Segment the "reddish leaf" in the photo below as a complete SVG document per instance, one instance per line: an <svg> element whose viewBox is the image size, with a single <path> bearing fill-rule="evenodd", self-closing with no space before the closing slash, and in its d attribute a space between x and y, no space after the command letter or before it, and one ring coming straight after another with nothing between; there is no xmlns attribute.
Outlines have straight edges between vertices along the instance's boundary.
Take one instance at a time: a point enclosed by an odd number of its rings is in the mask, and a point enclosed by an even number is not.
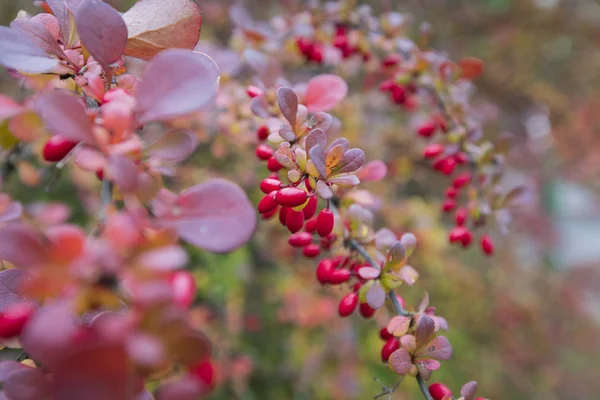
<svg viewBox="0 0 600 400"><path fill-rule="evenodd" d="M387 326L387 331L393 335L398 337L402 336L407 333L410 326L411 321L411 317L403 316L394 316L390 321Z"/></svg>
<svg viewBox="0 0 600 400"><path fill-rule="evenodd" d="M333 108L346 97L348 91L348 87L345 81L341 78L335 75L325 74L327 75L320 75L313 78L308 82L304 99L304 102L309 112L327 111Z"/></svg>
<svg viewBox="0 0 600 400"><path fill-rule="evenodd" d="M53 134L59 134L65 138L77 142L82 141L91 144L96 143L92 130L92 125L84 107L80 100L71 92L60 90L52 90L41 94L35 101L34 106L35 109L45 123L49 131Z"/></svg>
<svg viewBox="0 0 600 400"><path fill-rule="evenodd" d="M134 57L149 60L161 51L170 48L194 49L199 39L202 20L202 14L198 7L192 0L171 0L166 8L164 0L143 0L136 3L123 15L128 31L128 39L124 54Z"/></svg>
<svg viewBox="0 0 600 400"><path fill-rule="evenodd" d="M385 163L379 160L375 160L366 164L360 172L358 176L361 181L377 181L381 180L386 177L387 171L387 167Z"/></svg>
<svg viewBox="0 0 600 400"><path fill-rule="evenodd" d="M475 396L478 386L478 385L476 381L472 381L463 385L460 392L461 396L464 397L464 400L473 400Z"/></svg>
<svg viewBox="0 0 600 400"><path fill-rule="evenodd" d="M277 91L277 97L278 103L283 115L293 128L296 124L297 115L298 109L298 98L296 93L292 89L285 87L280 87Z"/></svg>
<svg viewBox="0 0 600 400"><path fill-rule="evenodd" d="M269 106L264 96L257 96L251 100L250 105L251 111L257 116L263 118L267 118L271 117L271 113L269 111Z"/></svg>
<svg viewBox="0 0 600 400"><path fill-rule="evenodd" d="M0 362L0 382L2 382L6 380L10 374L16 371L17 371L29 368L31 368L19 362L11 361L4 361Z"/></svg>
<svg viewBox="0 0 600 400"><path fill-rule="evenodd" d="M50 390L51 386L45 374L41 369L27 367L22 369L18 369L9 374L5 381L3 383L4 394L12 400L51 400Z"/></svg>
<svg viewBox="0 0 600 400"><path fill-rule="evenodd" d="M161 220L164 225L174 228L182 239L205 250L221 253L230 251L246 243L254 231L256 223L256 214L254 208L243 191L237 185L222 179L213 179L185 190L178 197L178 205L180 212L176 214L170 213L162 216Z"/></svg>
<svg viewBox="0 0 600 400"><path fill-rule="evenodd" d="M337 174L354 172L363 166L365 160L365 156L363 150L359 149L350 149L345 152L343 157L339 164L336 167L335 173Z"/></svg>
<svg viewBox="0 0 600 400"><path fill-rule="evenodd" d="M17 224L11 224L5 226L0 229L0 260L4 260L10 262L18 267L25 268L39 265L44 262L47 256L46 248L39 235L31 228L25 225Z"/></svg>
<svg viewBox="0 0 600 400"><path fill-rule="evenodd" d="M5 66L25 73L37 74L50 71L58 65L58 61L50 56L42 49L38 46L34 40L24 33L4 26L0 26L0 64Z"/></svg>
<svg viewBox="0 0 600 400"><path fill-rule="evenodd" d="M28 273L22 269L15 268L6 270L0 272L0 312L4 312L4 310L14 304L17 304L26 301L18 292L19 287L23 281L28 278Z"/></svg>
<svg viewBox="0 0 600 400"><path fill-rule="evenodd" d="M79 6L75 12L76 27L82 44L105 71L109 71L109 65L117 61L122 55L126 45L127 39L127 27L119 12L109 5L100 0L85 0Z"/></svg>
<svg viewBox="0 0 600 400"><path fill-rule="evenodd" d="M156 400L197 400L205 391L202 385L197 380L187 376L180 378L177 380L166 383L160 387L156 394Z"/></svg>
<svg viewBox="0 0 600 400"><path fill-rule="evenodd" d="M484 64L482 60L478 58L471 57L467 57L462 59L457 63L461 71L461 76L462 78L471 80L476 78L482 74L484 68Z"/></svg>
<svg viewBox="0 0 600 400"><path fill-rule="evenodd" d="M119 188L124 193L132 193L137 189L138 183L138 176L139 168L132 160L124 156L116 155L111 155L108 159L108 165L107 163L109 177Z"/></svg>
<svg viewBox="0 0 600 400"><path fill-rule="evenodd" d="M219 69L215 62L205 54L179 49L173 49L160 52L147 66L136 92L138 121L143 124L152 121L158 121L167 120L193 113L198 112L213 101L217 93L219 81Z"/></svg>
<svg viewBox="0 0 600 400"><path fill-rule="evenodd" d="M22 32L26 34L43 50L47 53L55 55L60 58L66 59L64 52L58 44L56 39L46 27L44 14L40 14L28 19L18 19L11 22L10 26L11 28ZM56 19L54 17L49 15L48 17Z"/></svg>
<svg viewBox="0 0 600 400"><path fill-rule="evenodd" d="M75 12L79 5L84 0L46 0L46 2L49 6L57 19L61 30L64 44L68 47L70 37L75 37L76 33L71 31L76 27L73 26L71 18L68 14Z"/></svg>
<svg viewBox="0 0 600 400"><path fill-rule="evenodd" d="M437 360L442 361L450 359L452 352L452 347L448 339L444 336L439 336L435 338L424 347L419 350L416 354L417 357L431 358Z"/></svg>
<svg viewBox="0 0 600 400"><path fill-rule="evenodd" d="M398 375L406 375L410 370L412 366L411 356L406 349L402 348L393 352L388 359L388 363L391 369L395 371Z"/></svg>
<svg viewBox="0 0 600 400"><path fill-rule="evenodd" d="M306 137L305 146L307 154L310 152L311 148L317 145L321 145L321 148L325 148L327 144L327 136L323 130L316 128L311 131Z"/></svg>
<svg viewBox="0 0 600 400"><path fill-rule="evenodd" d="M150 156L173 162L183 161L191 155L195 149L198 141L196 137L192 132L182 131L169 132L148 148L147 151Z"/></svg>
<svg viewBox="0 0 600 400"><path fill-rule="evenodd" d="M10 98L2 95L0 95L0 122L4 120L13 116L18 113L22 110L22 106Z"/></svg>
<svg viewBox="0 0 600 400"><path fill-rule="evenodd" d="M358 271L358 275L363 279L375 279L379 276L381 272L379 269L371 267L361 267Z"/></svg>
<svg viewBox="0 0 600 400"><path fill-rule="evenodd" d="M131 400L136 393L136 382L133 368L122 345L114 344L96 344L91 346L72 351L58 363L54 373L53 398L64 400L79 400L83 399L90 400Z"/></svg>
<svg viewBox="0 0 600 400"><path fill-rule="evenodd" d="M419 320L417 325L416 334L416 338L417 348L419 349L429 343L433 337L435 333L435 323L430 317L426 315L422 315Z"/></svg>

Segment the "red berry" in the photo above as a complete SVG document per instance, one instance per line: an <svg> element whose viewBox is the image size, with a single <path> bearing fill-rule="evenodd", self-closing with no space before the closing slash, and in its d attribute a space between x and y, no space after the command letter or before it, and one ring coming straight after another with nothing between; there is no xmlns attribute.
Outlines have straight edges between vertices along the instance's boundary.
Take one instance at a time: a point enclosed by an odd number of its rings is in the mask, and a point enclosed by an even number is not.
<svg viewBox="0 0 600 400"><path fill-rule="evenodd" d="M295 233L301 230L304 224L304 215L302 211L296 211L290 208L286 213L286 227L291 231L289 232Z"/></svg>
<svg viewBox="0 0 600 400"><path fill-rule="evenodd" d="M360 303L359 309L360 315L367 319L372 317L374 314L376 310L372 308L366 303Z"/></svg>
<svg viewBox="0 0 600 400"><path fill-rule="evenodd" d="M279 220L281 224L281 225L286 226L286 222L287 214L290 209L291 208L285 207L281 207L280 211L279 212Z"/></svg>
<svg viewBox="0 0 600 400"><path fill-rule="evenodd" d="M20 303L9 306L4 312L0 313L0 338L10 338L19 335L23 329L23 328L35 310L27 303Z"/></svg>
<svg viewBox="0 0 600 400"><path fill-rule="evenodd" d="M266 161L270 159L273 155L274 154L274 150L272 148L265 144L259 144L256 148L256 156L261 160Z"/></svg>
<svg viewBox="0 0 600 400"><path fill-rule="evenodd" d="M189 372L190 376L197 380L205 386L208 391L212 390L216 385L216 377L215 368L211 360L207 359L194 366L190 367Z"/></svg>
<svg viewBox="0 0 600 400"><path fill-rule="evenodd" d="M275 209L278 205L279 204L275 201L275 197L276 193L275 191L264 196L262 200L258 203L258 209L259 213L264 214L269 212Z"/></svg>
<svg viewBox="0 0 600 400"><path fill-rule="evenodd" d="M247 95L251 98L253 98L261 95L265 92L262 89L254 85L249 85L246 90Z"/></svg>
<svg viewBox="0 0 600 400"><path fill-rule="evenodd" d="M455 215L455 219L456 225L461 226L466 222L467 216L467 210L464 208L460 208L456 211Z"/></svg>
<svg viewBox="0 0 600 400"><path fill-rule="evenodd" d="M315 43L316 44L313 44L309 59L317 63L321 63L323 60L323 50L321 46L320 45Z"/></svg>
<svg viewBox="0 0 600 400"><path fill-rule="evenodd" d="M305 203L307 198L307 194L304 190L294 187L288 187L282 189L277 192L275 199L277 203L283 206L290 207L296 207L301 205Z"/></svg>
<svg viewBox="0 0 600 400"><path fill-rule="evenodd" d="M274 209L273 210L266 213L261 214L263 220L268 220L272 218L278 210L278 207Z"/></svg>
<svg viewBox="0 0 600 400"><path fill-rule="evenodd" d="M55 135L48 140L45 144L42 150L42 155L44 160L50 162L56 162L60 161L70 153L78 143L68 140L63 137L59 135Z"/></svg>
<svg viewBox="0 0 600 400"><path fill-rule="evenodd" d="M392 94L392 98L395 103L398 104L404 104L406 101L406 93L405 88L399 85L394 85L391 90Z"/></svg>
<svg viewBox="0 0 600 400"><path fill-rule="evenodd" d="M492 255L494 251L494 244L492 239L489 235L485 235L481 237L481 247L483 251L486 255Z"/></svg>
<svg viewBox="0 0 600 400"><path fill-rule="evenodd" d="M464 186L470 182L471 178L471 174L468 172L464 172L455 178L453 182L453 186L458 189Z"/></svg>
<svg viewBox="0 0 600 400"><path fill-rule="evenodd" d="M429 386L429 391L430 395L435 399L433 400L440 400L445 396L452 396L452 392L451 391L446 385L439 383L434 383Z"/></svg>
<svg viewBox="0 0 600 400"><path fill-rule="evenodd" d="M296 39L296 43L301 53L305 54L303 55L308 55L312 49L313 43L312 45L312 41L310 38L304 37L301 36Z"/></svg>
<svg viewBox="0 0 600 400"><path fill-rule="evenodd" d="M274 156L272 157L270 157L267 162L267 168L272 172L277 172L283 168L283 166L278 162Z"/></svg>
<svg viewBox="0 0 600 400"><path fill-rule="evenodd" d="M299 232L294 234L293 234L289 237L288 242L291 246L296 247L304 247L312 243L312 236L310 233L306 232Z"/></svg>
<svg viewBox="0 0 600 400"><path fill-rule="evenodd" d="M401 56L398 54L391 54L387 56L382 60L382 65L386 67L388 67L396 65L402 60Z"/></svg>
<svg viewBox="0 0 600 400"><path fill-rule="evenodd" d="M446 199L443 203L442 206L442 210L445 212L449 212L453 210L456 206L456 202L454 200L450 199Z"/></svg>
<svg viewBox="0 0 600 400"><path fill-rule="evenodd" d="M260 125L256 132L257 137L259 141L263 141L267 139L270 133L268 127L265 125Z"/></svg>
<svg viewBox="0 0 600 400"><path fill-rule="evenodd" d="M305 225L305 231L311 233L315 232L316 228L316 218L311 218L313 219L308 220Z"/></svg>
<svg viewBox="0 0 600 400"><path fill-rule="evenodd" d="M333 271L333 264L331 260L329 259L324 259L319 262L316 272L317 279L320 283L325 284L329 282L329 278L330 276Z"/></svg>
<svg viewBox="0 0 600 400"><path fill-rule="evenodd" d="M379 334L380 338L387 341L388 340L395 337L387 330L387 327L383 327L380 331Z"/></svg>
<svg viewBox="0 0 600 400"><path fill-rule="evenodd" d="M464 237L468 235L470 232L466 227L462 226L458 226L456 227L450 231L449 235L449 239L451 243L462 241Z"/></svg>
<svg viewBox="0 0 600 400"><path fill-rule="evenodd" d="M175 271L170 277L170 282L173 293L173 299L175 304L179 307L185 309L191 305L195 297L197 288L195 279L191 273L187 271Z"/></svg>
<svg viewBox="0 0 600 400"><path fill-rule="evenodd" d="M445 149L445 146L441 144L431 144L425 147L424 152L423 154L425 158L434 158L443 153Z"/></svg>
<svg viewBox="0 0 600 400"><path fill-rule="evenodd" d="M309 258L313 258L318 256L320 252L320 248L319 245L315 244L310 244L303 248L303 255Z"/></svg>
<svg viewBox="0 0 600 400"><path fill-rule="evenodd" d="M430 137L434 134L436 130L436 126L435 122L431 121L426 121L428 122L425 122L419 126L417 132L419 136L426 137Z"/></svg>
<svg viewBox="0 0 600 400"><path fill-rule="evenodd" d="M260 188L263 193L268 194L274 191L278 191L281 187L281 181L274 179L270 179L268 178L263 180L260 184Z"/></svg>
<svg viewBox="0 0 600 400"><path fill-rule="evenodd" d="M448 187L445 192L446 197L453 199L458 195L458 192L456 188L452 187Z"/></svg>
<svg viewBox="0 0 600 400"><path fill-rule="evenodd" d="M341 317L345 317L351 315L355 310L358 303L358 295L355 293L350 293L345 296L339 303L338 312Z"/></svg>
<svg viewBox="0 0 600 400"><path fill-rule="evenodd" d="M467 232L461 239L461 243L464 248L468 247L471 243L473 238L473 233L472 235L471 231L467 231Z"/></svg>
<svg viewBox="0 0 600 400"><path fill-rule="evenodd" d="M399 340L394 337L389 339L388 339L384 345L381 350L381 355L382 361L387 362L389 358L392 353L400 348L400 344Z"/></svg>
<svg viewBox="0 0 600 400"><path fill-rule="evenodd" d="M347 269L336 269L331 272L329 276L329 282L332 284L340 284L348 281L351 277L351 271Z"/></svg>
<svg viewBox="0 0 600 400"><path fill-rule="evenodd" d="M96 170L95 174L98 180L103 181L104 175L104 171L103 169L100 169Z"/></svg>
<svg viewBox="0 0 600 400"><path fill-rule="evenodd" d="M334 214L330 209L326 208L321 211L317 217L316 224L316 228L317 232L321 237L325 237L329 235L333 231L334 223Z"/></svg>
<svg viewBox="0 0 600 400"><path fill-rule="evenodd" d="M469 161L469 156L465 153L461 152L454 154L454 159L457 164L462 165Z"/></svg>
<svg viewBox="0 0 600 400"><path fill-rule="evenodd" d="M379 87L380 91L385 92L391 91L394 86L396 85L394 81L395 80L389 79L382 82Z"/></svg>
<svg viewBox="0 0 600 400"><path fill-rule="evenodd" d="M310 196L307 204L302 210L304 214L306 220L310 219L311 218L315 215L318 204L318 200L316 196Z"/></svg>

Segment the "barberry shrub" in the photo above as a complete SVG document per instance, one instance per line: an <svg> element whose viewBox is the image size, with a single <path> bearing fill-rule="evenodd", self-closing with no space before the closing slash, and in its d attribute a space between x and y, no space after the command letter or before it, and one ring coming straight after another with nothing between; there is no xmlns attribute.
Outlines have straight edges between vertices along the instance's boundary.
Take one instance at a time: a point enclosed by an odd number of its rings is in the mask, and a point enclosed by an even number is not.
<svg viewBox="0 0 600 400"><path fill-rule="evenodd" d="M403 19L393 11L375 17L367 7L352 9L346 1L329 2L323 11L313 8L266 23L254 21L242 6L232 6L230 17L236 27L230 50L250 74L236 74L228 59L219 64L200 50L201 11L191 0L140 0L123 15L101 0L40 1L42 12L33 16L23 12L7 27L0 27L0 62L28 93L22 103L0 95L0 140L3 150L0 202L0 258L3 262L0 313L0 335L6 346L22 349L17 359L0 363L2 395L6 399L176 400L202 398L216 383L210 339L190 323L187 311L195 299L196 281L186 268L190 245L207 252L227 253L245 244L255 232L257 210L264 220L277 219L288 233L288 244L310 260L320 285L339 286L346 292L337 307L341 318L357 313L368 320L386 306L395 314L381 330L381 358L400 378L415 377L426 399L452 399L452 392L443 383L425 384L452 354L451 342L440 332L449 330L448 322L430 306L427 293L418 307L407 307L396 289L417 283L419 271L408 263L418 246L417 235L376 225L374 196L360 187L365 182L382 181L387 175L386 162L372 159L343 136L345 122L331 114L350 93L345 77L368 76L388 100L389 113L407 112L416 140L423 140L422 155L434 170L450 178L441 210L454 214L455 226L448 234L449 241L468 248L476 239L487 256L494 252L490 221L504 231L510 218L508 206L522 191L521 187L505 193L497 186L503 174L503 154L481 136L481 124L469 115L467 90L484 67L479 59L466 58L455 64L440 53L420 49L404 35ZM179 190L186 161L194 152L203 136L203 125L216 124L211 115L234 117L247 133L243 146L265 164L263 179L255 183L264 194L255 207L237 184L214 176ZM81 185L88 216L80 226L69 222L69 208L59 203L19 202L3 191L15 185L52 185L51 176L65 170L75 186ZM285 73L289 65L330 70L291 82ZM463 385L460 399L474 400L477 383ZM221 74L227 78L228 90L219 91ZM216 117L217 127L231 120Z"/></svg>

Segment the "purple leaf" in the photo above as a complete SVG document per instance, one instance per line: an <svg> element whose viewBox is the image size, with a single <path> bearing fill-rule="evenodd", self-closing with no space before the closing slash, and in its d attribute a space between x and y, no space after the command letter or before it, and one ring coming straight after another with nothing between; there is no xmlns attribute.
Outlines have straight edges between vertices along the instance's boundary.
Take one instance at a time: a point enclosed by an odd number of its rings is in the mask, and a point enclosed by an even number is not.
<svg viewBox="0 0 600 400"><path fill-rule="evenodd" d="M4 226L0 230L0 260L4 260L10 262L16 266L21 268L25 268L39 265L43 263L47 256L46 248L39 235L31 228L25 225L19 224L12 224Z"/></svg>
<svg viewBox="0 0 600 400"><path fill-rule="evenodd" d="M326 150L326 152L329 152L330 149L336 146L341 146L343 147L345 153L349 148L349 143L347 139L343 138L338 138L333 141Z"/></svg>
<svg viewBox="0 0 600 400"><path fill-rule="evenodd" d="M66 59L66 56L61 48L55 39L45 26L43 21L39 17L41 15L37 15L29 19L18 19L11 22L10 27L26 34L44 51L47 53L53 54L62 59Z"/></svg>
<svg viewBox="0 0 600 400"><path fill-rule="evenodd" d="M348 91L348 87L345 81L336 75L326 74L313 77L308 83L304 100L304 102L310 112L327 111L333 108L346 97Z"/></svg>
<svg viewBox="0 0 600 400"><path fill-rule="evenodd" d="M320 129L326 132L330 129L333 123L333 118L328 114L324 112L318 112L312 116L310 123L311 129Z"/></svg>
<svg viewBox="0 0 600 400"><path fill-rule="evenodd" d="M136 262L147 268L156 271L165 271L177 269L183 267L188 261L188 256L184 249L176 245L169 245L151 249L144 252L137 258Z"/></svg>
<svg viewBox="0 0 600 400"><path fill-rule="evenodd" d="M382 228L376 232L375 237L375 242L377 249L382 250L388 250L397 240L396 236L394 232L387 228Z"/></svg>
<svg viewBox="0 0 600 400"><path fill-rule="evenodd" d="M419 305L418 309L420 313L424 313L428 306L430 300L428 292L425 292L422 300Z"/></svg>
<svg viewBox="0 0 600 400"><path fill-rule="evenodd" d="M18 369L11 373L3 383L4 394L11 400L50 400L53 398L50 394L51 386L44 372L38 368L26 368L22 369Z"/></svg>
<svg viewBox="0 0 600 400"><path fill-rule="evenodd" d="M314 164L322 178L327 176L327 170L325 162L326 156L324 149L321 145L317 144L312 147L308 153L311 160Z"/></svg>
<svg viewBox="0 0 600 400"><path fill-rule="evenodd" d="M82 141L89 144L95 144L96 142L92 129L92 124L81 101L75 95L70 92L62 90L53 90L42 93L35 101L34 108L45 123L49 131L53 134L59 134L65 138L77 142Z"/></svg>
<svg viewBox="0 0 600 400"><path fill-rule="evenodd" d="M374 309L379 309L384 305L385 301L386 293L378 281L366 292L366 300L370 307Z"/></svg>
<svg viewBox="0 0 600 400"><path fill-rule="evenodd" d="M464 400L473 400L475 396L478 386L477 382L475 381L471 381L462 386L462 387L460 391L461 396L465 398Z"/></svg>
<svg viewBox="0 0 600 400"><path fill-rule="evenodd" d="M388 359L388 363L391 369L395 371L398 375L406 375L410 370L412 366L411 356L406 349L402 348L393 352Z"/></svg>
<svg viewBox="0 0 600 400"><path fill-rule="evenodd" d="M319 145L323 148L325 148L327 144L327 136L322 129L317 128L312 131L306 136L305 147L308 154L313 146Z"/></svg>
<svg viewBox="0 0 600 400"><path fill-rule="evenodd" d="M358 176L361 181L379 181L386 177L387 172L387 168L386 164L379 160L375 160L366 164L363 170L361 170Z"/></svg>
<svg viewBox="0 0 600 400"><path fill-rule="evenodd" d="M417 357L429 358L442 361L450 359L452 352L452 347L448 339L444 336L439 336L435 338L425 346L420 349L416 354Z"/></svg>
<svg viewBox="0 0 600 400"><path fill-rule="evenodd" d="M362 167L365 161L365 156L363 150L354 148L356 149L350 149L345 152L343 157L339 164L336 167L336 174L346 173L350 173L355 171Z"/></svg>
<svg viewBox="0 0 600 400"><path fill-rule="evenodd" d="M147 151L150 156L159 158L167 161L176 162L182 161L189 157L194 151L197 145L197 138L192 132L184 131L175 131L166 134L160 139L149 147Z"/></svg>
<svg viewBox="0 0 600 400"><path fill-rule="evenodd" d="M431 359L418 359L416 362L419 372L425 381L430 379L433 371L435 371L439 369L441 365L440 365L439 361Z"/></svg>
<svg viewBox="0 0 600 400"><path fill-rule="evenodd" d="M399 276L410 286L414 285L419 276L419 274L413 267L409 265L405 265L399 272Z"/></svg>
<svg viewBox="0 0 600 400"><path fill-rule="evenodd" d="M183 116L200 111L214 100L218 89L219 81L219 70L217 65L211 58L204 54L180 49L170 49L162 52L149 62L136 92L138 121L143 124L152 121L163 121Z"/></svg>
<svg viewBox="0 0 600 400"><path fill-rule="evenodd" d="M17 114L21 111L23 107L19 104L10 98L2 95L0 95L0 122Z"/></svg>
<svg viewBox="0 0 600 400"><path fill-rule="evenodd" d="M261 95L256 97L251 100L250 105L251 111L257 116L263 118L268 118L272 116L268 109L268 104L265 98Z"/></svg>
<svg viewBox="0 0 600 400"><path fill-rule="evenodd" d="M0 382L4 382L8 377L13 372L25 369L30 368L24 364L14 361L2 361L0 364Z"/></svg>
<svg viewBox="0 0 600 400"><path fill-rule="evenodd" d="M239 247L247 242L253 233L256 225L256 213L245 193L234 183L221 179L213 179L185 190L179 195L178 204L180 211L178 215L165 215L162 220L164 225L174 228L182 239L194 245L206 250L219 253L229 252Z"/></svg>
<svg viewBox="0 0 600 400"><path fill-rule="evenodd" d="M419 349L426 345L430 342L433 337L435 333L435 323L430 317L426 315L422 315L419 319L417 326L416 333L416 338L417 348Z"/></svg>
<svg viewBox="0 0 600 400"><path fill-rule="evenodd" d="M124 156L118 155L110 155L108 161L108 166L109 178L118 186L120 191L124 193L131 193L135 191L138 185L138 179L137 179L139 170L138 166L130 159Z"/></svg>
<svg viewBox="0 0 600 400"><path fill-rule="evenodd" d="M0 272L0 312L4 312L4 310L12 305L28 301L18 293L18 289L22 282L28 278L28 273L22 269L14 268L12 269L8 269Z"/></svg>
<svg viewBox="0 0 600 400"><path fill-rule="evenodd" d="M126 45L128 33L126 24L119 12L109 5L100 0L85 0L79 6L75 12L75 18L77 30L82 44L102 67L106 71L110 70L109 65L117 61L122 55Z"/></svg>
<svg viewBox="0 0 600 400"><path fill-rule="evenodd" d="M293 128L296 124L296 117L298 110L298 98L296 93L292 89L285 87L280 87L277 91L277 97L278 103L283 115Z"/></svg>
<svg viewBox="0 0 600 400"><path fill-rule="evenodd" d="M378 278L381 272L379 269L371 267L361 267L358 271L358 275L363 279L374 279Z"/></svg>
<svg viewBox="0 0 600 400"><path fill-rule="evenodd" d="M75 33L71 31L74 27L71 23L69 15L70 12L75 12L79 5L84 0L46 0L46 2L49 6L57 19L58 20L63 39L63 43L68 47L69 38Z"/></svg>
<svg viewBox="0 0 600 400"><path fill-rule="evenodd" d="M50 71L58 65L58 61L54 58L50 57L43 49L38 46L34 40L24 33L4 26L0 26L0 64L13 69L26 73L37 74Z"/></svg>

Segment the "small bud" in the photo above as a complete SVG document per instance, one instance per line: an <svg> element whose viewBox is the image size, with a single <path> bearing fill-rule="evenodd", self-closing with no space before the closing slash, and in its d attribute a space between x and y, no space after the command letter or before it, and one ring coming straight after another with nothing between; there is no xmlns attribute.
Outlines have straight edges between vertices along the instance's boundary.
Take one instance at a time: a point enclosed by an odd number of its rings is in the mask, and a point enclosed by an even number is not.
<svg viewBox="0 0 600 400"><path fill-rule="evenodd" d="M467 184L471 181L471 174L468 172L464 172L455 178L453 182L453 186L457 189L461 188Z"/></svg>
<svg viewBox="0 0 600 400"><path fill-rule="evenodd" d="M448 187L445 192L446 197L453 199L457 197L458 193L457 189L454 187Z"/></svg>
<svg viewBox="0 0 600 400"><path fill-rule="evenodd" d="M455 216L455 221L457 226L462 226L465 224L467 217L467 210L464 208L460 208L456 211Z"/></svg>
<svg viewBox="0 0 600 400"><path fill-rule="evenodd" d="M449 212L453 210L456 206L456 202L454 200L450 199L446 199L443 203L442 206L442 210L445 212Z"/></svg>
<svg viewBox="0 0 600 400"><path fill-rule="evenodd" d="M262 89L254 85L249 85L246 90L247 95L251 98L253 98L261 95L264 93Z"/></svg>
<svg viewBox="0 0 600 400"><path fill-rule="evenodd" d="M42 150L42 156L45 161L52 162L58 162L65 158L75 147L79 143L68 140L60 135L55 135L48 140L45 144Z"/></svg>

